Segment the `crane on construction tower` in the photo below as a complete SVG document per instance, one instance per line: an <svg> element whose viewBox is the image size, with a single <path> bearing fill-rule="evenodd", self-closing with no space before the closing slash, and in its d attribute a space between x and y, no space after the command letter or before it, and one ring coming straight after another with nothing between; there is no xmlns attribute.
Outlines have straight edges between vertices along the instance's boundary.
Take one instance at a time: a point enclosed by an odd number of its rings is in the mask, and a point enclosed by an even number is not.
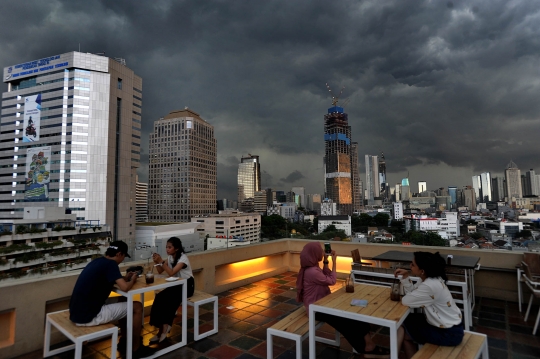
<svg viewBox="0 0 540 359"><path fill-rule="evenodd" d="M332 104L333 106L337 106L337 104L341 95L342 95L343 91L345 88L345 86L342 87L340 92L339 95L335 96L334 96L330 87L327 82L326 85L326 86L331 95L332 99Z"/></svg>

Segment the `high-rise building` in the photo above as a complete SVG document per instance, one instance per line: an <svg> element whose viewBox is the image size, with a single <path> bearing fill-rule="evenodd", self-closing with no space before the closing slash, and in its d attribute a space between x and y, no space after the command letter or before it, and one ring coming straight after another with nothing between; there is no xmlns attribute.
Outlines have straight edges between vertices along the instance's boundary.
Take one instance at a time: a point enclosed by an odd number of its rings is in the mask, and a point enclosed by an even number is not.
<svg viewBox="0 0 540 359"><path fill-rule="evenodd" d="M479 175L475 175L473 176L472 177L472 188L474 189L477 203L479 200L480 202L481 194L481 179Z"/></svg>
<svg viewBox="0 0 540 359"><path fill-rule="evenodd" d="M315 211L319 213L321 209L321 195L319 194L308 194L307 197L307 208L310 210Z"/></svg>
<svg viewBox="0 0 540 359"><path fill-rule="evenodd" d="M299 201L298 206L305 208L306 206L305 190L304 187L292 187L292 192L294 192L294 194L299 196Z"/></svg>
<svg viewBox="0 0 540 359"><path fill-rule="evenodd" d="M475 210L476 208L476 193L475 189L471 186L465 186L462 190L462 195L461 204L469 208L469 210Z"/></svg>
<svg viewBox="0 0 540 359"><path fill-rule="evenodd" d="M509 203L513 198L522 198L523 196L522 192L521 179L521 174L520 170L512 160L507 166L505 171L506 187L506 191Z"/></svg>
<svg viewBox="0 0 540 359"><path fill-rule="evenodd" d="M395 200L396 202L400 202L402 200L401 193L401 184L399 183L398 182L395 186Z"/></svg>
<svg viewBox="0 0 540 359"><path fill-rule="evenodd" d="M351 172L351 128L348 124L348 116L342 107L337 106L337 99L334 99L332 107L328 109L328 113L324 117L324 125L325 155L324 159L325 177L325 197L330 199L335 203L340 214L347 215L352 214L353 208L353 188Z"/></svg>
<svg viewBox="0 0 540 359"><path fill-rule="evenodd" d="M496 177L492 177L492 200L495 201L504 201L506 196L506 185L504 177L500 176Z"/></svg>
<svg viewBox="0 0 540 359"><path fill-rule="evenodd" d="M530 169L525 175L522 175L522 186L523 196L536 196L540 195L540 176L535 173L534 169Z"/></svg>
<svg viewBox="0 0 540 359"><path fill-rule="evenodd" d="M375 198L380 196L379 172L379 166L378 157L370 155L365 155L366 181L365 185L366 189L366 198L368 206L374 203Z"/></svg>
<svg viewBox="0 0 540 359"><path fill-rule="evenodd" d="M480 181L481 203L485 203L493 201L492 200L492 185L491 176L489 172L485 172L480 174Z"/></svg>
<svg viewBox="0 0 540 359"><path fill-rule="evenodd" d="M272 193L271 189L264 189L266 190L256 191L254 197L254 212L256 212L262 215L266 215L267 213L267 207L272 205Z"/></svg>
<svg viewBox="0 0 540 359"><path fill-rule="evenodd" d="M187 108L183 110L172 111L164 117L154 122L153 130L149 138L149 217L151 222L189 222L193 216L216 213L217 185L217 162L216 143L213 126L201 118L199 114Z"/></svg>
<svg viewBox="0 0 540 359"><path fill-rule="evenodd" d="M4 179L0 199L4 204L0 210L0 219L22 219L24 207L68 207L78 220L97 219L110 226L114 239L125 240L130 247L134 244L136 211L135 201L136 171L140 164L140 152L142 97L142 79L127 67L124 59L117 59L86 53L71 52L4 67L3 80L7 85L7 90L2 96L0 147L0 174Z"/></svg>
<svg viewBox="0 0 540 359"><path fill-rule="evenodd" d="M451 199L451 205L454 206L456 205L457 201L457 187L453 186L448 186L448 192Z"/></svg>
<svg viewBox="0 0 540 359"><path fill-rule="evenodd" d="M379 196L383 198L383 200L387 199L388 197L388 187L386 175L386 164L385 160L384 153L381 152L381 155L378 160L378 169L379 185L380 187L379 192Z"/></svg>
<svg viewBox="0 0 540 359"><path fill-rule="evenodd" d="M261 190L261 177L259 156L248 154L247 157L242 156L238 169L237 183L238 187L238 198L239 208L243 211L249 212L253 210L253 200L256 192Z"/></svg>
<svg viewBox="0 0 540 359"><path fill-rule="evenodd" d="M418 188L419 192L417 193L421 193L426 191L427 189L427 182L425 181L419 181L418 184Z"/></svg>
<svg viewBox="0 0 540 359"><path fill-rule="evenodd" d="M139 182L137 175L136 188L136 201L135 199L136 205L136 222L139 223L144 222L148 222L148 183Z"/></svg>
<svg viewBox="0 0 540 359"><path fill-rule="evenodd" d="M406 201L410 199L410 189L409 180L408 178L404 178L402 181L400 189L401 193L401 199L402 201Z"/></svg>
<svg viewBox="0 0 540 359"><path fill-rule="evenodd" d="M359 211L359 209L363 208L362 193L362 188L359 171L358 142L352 142L351 147L351 166L352 188L352 196L353 212Z"/></svg>

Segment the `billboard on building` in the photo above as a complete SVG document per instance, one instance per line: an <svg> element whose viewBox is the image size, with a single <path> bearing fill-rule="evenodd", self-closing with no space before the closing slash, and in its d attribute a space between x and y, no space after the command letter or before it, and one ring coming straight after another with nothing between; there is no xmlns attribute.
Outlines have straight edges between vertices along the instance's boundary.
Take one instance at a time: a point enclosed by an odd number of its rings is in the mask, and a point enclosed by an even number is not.
<svg viewBox="0 0 540 359"><path fill-rule="evenodd" d="M23 142L34 142L40 139L41 96L41 94L30 96L25 98L24 112L23 135Z"/></svg>
<svg viewBox="0 0 540 359"><path fill-rule="evenodd" d="M50 145L45 147L31 148L27 149L25 177L25 201L48 201L49 197L50 167L51 149Z"/></svg>

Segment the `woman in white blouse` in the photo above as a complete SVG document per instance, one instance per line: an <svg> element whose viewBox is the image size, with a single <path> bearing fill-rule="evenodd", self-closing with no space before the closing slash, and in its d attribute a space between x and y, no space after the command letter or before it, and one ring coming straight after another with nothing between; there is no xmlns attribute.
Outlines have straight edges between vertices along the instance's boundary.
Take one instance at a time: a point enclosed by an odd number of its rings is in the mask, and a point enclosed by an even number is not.
<svg viewBox="0 0 540 359"><path fill-rule="evenodd" d="M157 294L152 305L149 324L159 329L158 333L149 340L149 344L160 343L165 340L172 326L175 313L182 301L182 286L178 285L167 288ZM165 273L171 277L177 277L187 279L187 298L193 295L195 285L191 265L189 260L184 251L181 240L176 237L171 237L167 242L166 246L167 260L163 260L159 254L153 253L153 260L156 265L158 273Z"/></svg>
<svg viewBox="0 0 540 359"><path fill-rule="evenodd" d="M402 303L412 308L423 308L423 313L410 313L398 331L398 343L403 349L407 358L411 358L418 349L417 343L423 344L428 343L445 346L455 346L460 344L464 336L461 311L456 305L449 290L446 285L445 262L438 252L434 254L429 252L415 252L410 269L412 275L421 279L415 285L409 277L409 271L400 268L395 271L395 277L402 275L401 283L404 289L405 295L402 299Z"/></svg>

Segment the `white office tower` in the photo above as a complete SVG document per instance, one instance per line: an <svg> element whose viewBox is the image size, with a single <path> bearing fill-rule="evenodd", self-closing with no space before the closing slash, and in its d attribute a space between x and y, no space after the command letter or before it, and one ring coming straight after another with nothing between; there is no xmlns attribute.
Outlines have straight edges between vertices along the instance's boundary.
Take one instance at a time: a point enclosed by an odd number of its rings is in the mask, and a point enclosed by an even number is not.
<svg viewBox="0 0 540 359"><path fill-rule="evenodd" d="M419 192L417 193L422 193L426 191L427 189L427 182L425 181L420 181L418 182L418 186Z"/></svg>
<svg viewBox="0 0 540 359"><path fill-rule="evenodd" d="M378 157L370 155L365 155L366 181L365 185L366 193L367 205L373 205L375 197L379 197L380 193L379 174L378 175L379 168Z"/></svg>
<svg viewBox="0 0 540 359"><path fill-rule="evenodd" d="M397 201L401 201L401 184L399 183L398 182L395 186L395 200Z"/></svg>
<svg viewBox="0 0 540 359"><path fill-rule="evenodd" d="M403 206L402 202L395 202L393 203L394 215L394 220L403 220Z"/></svg>
<svg viewBox="0 0 540 359"><path fill-rule="evenodd" d="M0 219L22 219L24 207L60 207L69 208L78 220L97 219L109 225L115 240L125 240L131 248L135 235L136 208L135 204L136 172L140 164L141 117L142 109L142 79L126 66L125 60L86 53L71 52L4 67L3 80L7 85L7 91L2 94L2 110L0 142L0 174L4 179L1 183L0 200L3 204L0 209Z"/></svg>

